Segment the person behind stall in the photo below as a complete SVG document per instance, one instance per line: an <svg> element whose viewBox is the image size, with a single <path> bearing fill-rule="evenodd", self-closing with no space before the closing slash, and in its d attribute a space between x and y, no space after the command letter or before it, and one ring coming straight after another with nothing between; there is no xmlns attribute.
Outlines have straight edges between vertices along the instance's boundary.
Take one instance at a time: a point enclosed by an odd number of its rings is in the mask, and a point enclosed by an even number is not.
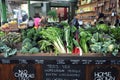
<svg viewBox="0 0 120 80"><path fill-rule="evenodd" d="M75 26L77 30L75 31L74 35L75 39L79 42L78 33L79 35L79 29L82 25L83 22L80 20L80 15L76 14L75 15L71 23L71 25Z"/></svg>
<svg viewBox="0 0 120 80"><path fill-rule="evenodd" d="M29 28L33 28L34 26L34 21L31 16L30 18L29 16L29 19L27 23L27 27Z"/></svg>
<svg viewBox="0 0 120 80"><path fill-rule="evenodd" d="M120 20L118 15L116 15L115 27L119 27L120 25Z"/></svg>
<svg viewBox="0 0 120 80"><path fill-rule="evenodd" d="M46 26L48 22L47 17L42 16L40 25L41 27L45 27Z"/></svg>
<svg viewBox="0 0 120 80"><path fill-rule="evenodd" d="M22 17L22 20L23 22L27 21L28 17L27 13L26 15L25 13Z"/></svg>
<svg viewBox="0 0 120 80"><path fill-rule="evenodd" d="M71 20L71 25L76 27L76 29L75 33L73 33L75 40L79 43L80 43L79 34L79 29L82 25L83 23L81 19L80 21L80 15L76 14L75 15L72 21ZM82 55L82 51L81 47L80 47L73 45L74 48L73 49L72 53L74 54L78 54Z"/></svg>
<svg viewBox="0 0 120 80"><path fill-rule="evenodd" d="M97 23L100 24L104 24L104 17L105 17L103 13L101 12L100 12L97 17Z"/></svg>
<svg viewBox="0 0 120 80"><path fill-rule="evenodd" d="M35 28L39 28L41 20L41 16L40 18L39 13L36 13L34 17L34 24Z"/></svg>
<svg viewBox="0 0 120 80"><path fill-rule="evenodd" d="M78 30L79 27L79 25L78 21L79 17L76 13L75 15L71 22L71 25L75 26Z"/></svg>

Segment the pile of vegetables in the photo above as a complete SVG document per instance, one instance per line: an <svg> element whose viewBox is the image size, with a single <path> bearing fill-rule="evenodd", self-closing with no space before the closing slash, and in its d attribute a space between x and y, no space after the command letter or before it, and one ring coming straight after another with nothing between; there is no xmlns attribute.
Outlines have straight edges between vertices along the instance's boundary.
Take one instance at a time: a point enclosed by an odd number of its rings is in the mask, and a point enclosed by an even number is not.
<svg viewBox="0 0 120 80"><path fill-rule="evenodd" d="M120 27L112 28L105 24L97 24L96 27L92 27L89 25L82 27L78 29L74 26L70 26L68 23L64 22L63 22L58 25L53 26L49 26L38 29L33 28L29 29L21 30L21 33L11 32L7 34L1 31L0 34L0 41L1 39L0 46L0 52L5 54L3 55L6 57L16 54L18 52L26 54L27 53L31 53L31 54L35 53L39 53L43 52L46 53L50 53L52 50L52 53L61 54L78 54L82 55L82 52L87 54L94 53L98 54L99 53L103 54L103 56L105 56L109 53L110 53L115 56L117 56L120 50L120 41L119 43L120 37L119 38L120 32ZM19 44L17 43L21 43L21 45L20 49L17 49L15 45ZM77 37L76 35L77 32Z"/></svg>
<svg viewBox="0 0 120 80"><path fill-rule="evenodd" d="M0 52L3 53L4 57L8 57L16 54L18 50L15 46L16 44L17 46L17 43L21 42L21 35L19 33L13 32L12 33L10 32L7 34L6 34L3 32L0 33L1 34L0 39Z"/></svg>
<svg viewBox="0 0 120 80"><path fill-rule="evenodd" d="M16 32L9 32L9 33L5 35L0 38L2 42L6 44L8 46L12 48L16 48L15 45L17 45L20 41L21 43L22 38L21 40L21 34Z"/></svg>
<svg viewBox="0 0 120 80"><path fill-rule="evenodd" d="M40 33L44 39L45 40L49 40L49 42L53 44L55 51L57 51L59 53L66 53L66 51L62 40L62 36L63 32L60 28L52 27L48 27L47 29L43 29Z"/></svg>
<svg viewBox="0 0 120 80"><path fill-rule="evenodd" d="M3 53L4 57L8 57L16 54L17 53L17 49L13 49L9 47L5 44L2 42L0 42L0 53Z"/></svg>
<svg viewBox="0 0 120 80"><path fill-rule="evenodd" d="M22 48L20 52L23 53L38 53L39 51L39 49L37 47L33 46L32 42L29 38L25 38L22 43Z"/></svg>
<svg viewBox="0 0 120 80"><path fill-rule="evenodd" d="M117 29L115 28L108 27L106 24L99 24L95 26L97 27L93 28L95 29L93 33L93 29L90 29L92 30L88 29L88 31L90 31L92 33L92 37L91 40L87 41L89 42L88 46L89 44L89 48L91 52L97 53L101 53L105 56L108 54L106 53L110 53L115 56L118 54L120 47L119 49L119 45L117 45L117 37L116 39L114 35L116 35L113 33L112 33L114 29ZM118 34L119 33L116 34L117 36Z"/></svg>
<svg viewBox="0 0 120 80"><path fill-rule="evenodd" d="M89 41L91 42L90 45L90 50L93 52L97 53L101 53L105 56L107 53L112 53L115 57L118 53L118 48L119 48L115 42L115 39L108 35L103 33L99 34L101 33L95 32L97 33L94 33L91 40Z"/></svg>

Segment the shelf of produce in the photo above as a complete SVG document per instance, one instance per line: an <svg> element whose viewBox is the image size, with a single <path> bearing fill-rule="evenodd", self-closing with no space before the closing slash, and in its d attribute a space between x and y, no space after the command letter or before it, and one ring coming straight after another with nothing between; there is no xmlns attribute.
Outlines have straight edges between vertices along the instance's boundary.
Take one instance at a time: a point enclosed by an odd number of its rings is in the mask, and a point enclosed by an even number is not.
<svg viewBox="0 0 120 80"><path fill-rule="evenodd" d="M96 2L92 2L87 4L80 5L80 7L84 7L93 5L97 4L97 1L94 1Z"/></svg>
<svg viewBox="0 0 120 80"><path fill-rule="evenodd" d="M88 11L84 12L80 12L77 14L84 14L95 13L95 11Z"/></svg>

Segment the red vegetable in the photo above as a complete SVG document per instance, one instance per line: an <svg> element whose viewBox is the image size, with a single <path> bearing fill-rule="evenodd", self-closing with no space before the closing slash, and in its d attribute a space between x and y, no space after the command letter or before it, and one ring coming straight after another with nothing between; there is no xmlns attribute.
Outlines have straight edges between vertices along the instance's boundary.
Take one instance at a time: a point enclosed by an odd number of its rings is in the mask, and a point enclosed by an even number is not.
<svg viewBox="0 0 120 80"><path fill-rule="evenodd" d="M72 52L72 54L79 54L81 56L82 55L82 51L81 48L77 47L75 47Z"/></svg>

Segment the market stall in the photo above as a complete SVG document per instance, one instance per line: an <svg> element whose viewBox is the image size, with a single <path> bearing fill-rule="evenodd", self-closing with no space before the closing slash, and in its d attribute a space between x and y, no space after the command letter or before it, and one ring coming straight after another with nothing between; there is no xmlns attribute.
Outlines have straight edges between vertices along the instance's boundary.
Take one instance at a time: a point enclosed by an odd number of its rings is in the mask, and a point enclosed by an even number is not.
<svg viewBox="0 0 120 80"><path fill-rule="evenodd" d="M78 28L66 22L56 23L59 25L48 25L43 27L41 26L38 28L32 27L34 28L27 28L25 23L19 25L16 21L12 21L1 26L0 35L0 76L5 76L0 78L0 80L99 80L119 80L120 78L120 58L119 60L120 54L120 27L118 26L112 26L105 23L100 24L96 24L93 26L89 24L85 25L82 25L82 26ZM93 5L96 5L96 1L94 2L89 2L86 4L82 3L83 5L81 6L88 6L88 4ZM86 14L89 13L89 11L84 13ZM94 13L94 11L90 11L90 12ZM77 13L80 14L85 14L83 13Z"/></svg>
<svg viewBox="0 0 120 80"><path fill-rule="evenodd" d="M4 73L6 77L2 77L1 80L9 79L14 80L21 80L25 79L34 80L51 80L55 79L60 80L66 79L67 80L82 79L80 80L106 79L104 80L112 79L119 80L119 68L120 70L119 63L119 49L120 51L119 42L119 35L120 35L119 31L119 27L113 28L105 24L100 24L95 27L89 26L84 26L84 28L80 28L79 31L73 26L71 26L65 22L61 22L60 25L64 26L61 28L56 26L42 27L37 29L33 28L29 29L23 29L19 32L9 32L5 34L4 31L1 31L0 36L1 41L0 46L1 55L0 60L0 75L4 75ZM79 32L78 37L79 35L78 40L74 34L77 31L76 30ZM5 72L7 69L7 73ZM100 77L98 76L102 76L102 78Z"/></svg>

